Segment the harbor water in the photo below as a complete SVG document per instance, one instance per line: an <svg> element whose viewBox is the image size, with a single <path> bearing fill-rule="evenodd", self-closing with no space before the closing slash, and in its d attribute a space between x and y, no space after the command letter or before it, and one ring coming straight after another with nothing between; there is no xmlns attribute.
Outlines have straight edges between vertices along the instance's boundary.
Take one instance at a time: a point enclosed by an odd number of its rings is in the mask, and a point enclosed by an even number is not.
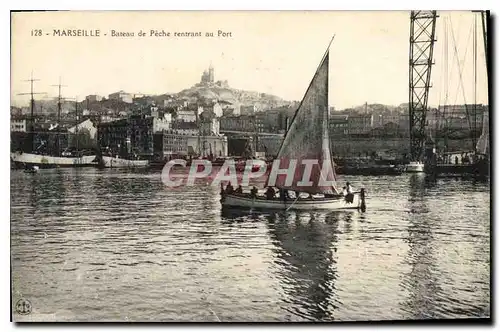
<svg viewBox="0 0 500 332"><path fill-rule="evenodd" d="M278 212L274 213L221 211L219 189L201 182L192 187L167 188L161 181L159 172L86 169L43 169L37 174L11 171L11 265L12 307L22 298L31 303L31 313L23 316L12 310L15 321L271 321L350 321L490 317L490 198L489 183L470 180L442 179L433 182L418 174L391 177L345 176L355 189L365 187L367 192L367 212Z"/></svg>

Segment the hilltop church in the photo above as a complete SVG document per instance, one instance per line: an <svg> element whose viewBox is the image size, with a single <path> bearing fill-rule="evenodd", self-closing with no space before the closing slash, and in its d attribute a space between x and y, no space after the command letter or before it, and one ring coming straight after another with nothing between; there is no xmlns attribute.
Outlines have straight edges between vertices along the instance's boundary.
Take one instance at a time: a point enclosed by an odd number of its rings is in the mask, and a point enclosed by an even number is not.
<svg viewBox="0 0 500 332"><path fill-rule="evenodd" d="M209 83L214 83L214 69L211 63L208 70L209 71L205 70L202 75L200 83Z"/></svg>

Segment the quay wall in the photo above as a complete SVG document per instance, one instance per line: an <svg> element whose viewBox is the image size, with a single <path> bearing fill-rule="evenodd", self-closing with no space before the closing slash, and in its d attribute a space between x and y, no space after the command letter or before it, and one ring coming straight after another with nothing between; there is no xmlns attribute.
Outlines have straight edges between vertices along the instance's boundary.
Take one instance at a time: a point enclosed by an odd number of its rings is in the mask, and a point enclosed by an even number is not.
<svg viewBox="0 0 500 332"><path fill-rule="evenodd" d="M408 137L385 138L361 137L336 137L331 139L331 150L334 155L340 157L356 157L367 156L375 152L387 151L396 156L401 156L410 153L410 141ZM277 155L282 139L278 137L259 138L259 151L267 151L267 155ZM472 147L472 141L467 138L460 139L448 139L448 151L470 150ZM438 142L438 150L442 149L443 142Z"/></svg>

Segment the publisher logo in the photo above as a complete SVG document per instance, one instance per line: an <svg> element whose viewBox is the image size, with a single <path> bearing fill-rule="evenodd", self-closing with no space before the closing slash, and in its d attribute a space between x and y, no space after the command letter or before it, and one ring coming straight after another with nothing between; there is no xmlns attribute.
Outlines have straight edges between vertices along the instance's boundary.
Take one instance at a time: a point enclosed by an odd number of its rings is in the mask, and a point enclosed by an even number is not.
<svg viewBox="0 0 500 332"><path fill-rule="evenodd" d="M21 315L26 315L30 314L32 310L32 306L30 301L25 299L21 299L17 301L15 308L16 312Z"/></svg>

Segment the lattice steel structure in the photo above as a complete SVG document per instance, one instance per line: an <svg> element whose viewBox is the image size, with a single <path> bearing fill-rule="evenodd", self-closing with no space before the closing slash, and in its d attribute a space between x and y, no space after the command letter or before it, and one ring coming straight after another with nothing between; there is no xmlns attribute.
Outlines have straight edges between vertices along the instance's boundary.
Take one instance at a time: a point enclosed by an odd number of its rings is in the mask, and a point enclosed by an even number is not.
<svg viewBox="0 0 500 332"><path fill-rule="evenodd" d="M409 63L409 100L410 130L410 146L411 160L416 161L421 160L423 157L426 134L425 130L426 126L426 115L431 75L431 70L433 63L433 53L435 38L436 19L437 17L436 11L411 11L410 22L410 40Z"/></svg>

